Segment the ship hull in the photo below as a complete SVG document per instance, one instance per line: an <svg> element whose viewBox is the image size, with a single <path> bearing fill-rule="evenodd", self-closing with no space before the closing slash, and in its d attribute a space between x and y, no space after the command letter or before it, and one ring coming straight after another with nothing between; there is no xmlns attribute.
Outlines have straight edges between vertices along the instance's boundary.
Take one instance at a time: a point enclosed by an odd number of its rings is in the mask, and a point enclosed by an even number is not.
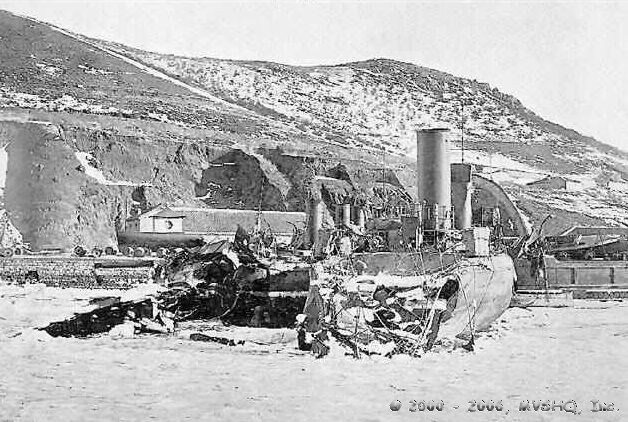
<svg viewBox="0 0 628 422"><path fill-rule="evenodd" d="M459 287L455 297L455 306L449 315L444 316L439 329L439 337L452 337L469 338L472 333L485 330L505 312L511 302L516 274L512 259L506 253L484 257L466 258L453 272L459 283Z"/></svg>
<svg viewBox="0 0 628 422"><path fill-rule="evenodd" d="M449 338L471 338L473 333L486 330L509 308L513 295L516 277L515 265L507 253L493 254L487 256L465 257L453 254L423 253L384 253L353 255L353 264L360 263L363 275L354 276L343 285L348 292L356 292L373 290L373 295L379 286L392 294L404 310L382 303L381 307L394 312L401 312L398 319L384 323L389 330L400 329L416 333L412 327L404 326L404 323L416 324L420 320L420 327L429 327L422 336L427 339L429 349L436 339Z"/></svg>

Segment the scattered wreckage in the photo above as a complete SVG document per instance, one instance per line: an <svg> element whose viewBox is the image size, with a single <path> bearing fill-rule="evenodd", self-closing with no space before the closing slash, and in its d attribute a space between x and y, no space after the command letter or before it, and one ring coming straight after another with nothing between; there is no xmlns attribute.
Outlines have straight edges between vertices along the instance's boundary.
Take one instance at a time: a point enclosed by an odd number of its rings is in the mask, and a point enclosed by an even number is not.
<svg viewBox="0 0 628 422"><path fill-rule="evenodd" d="M482 257L456 257L450 255L451 262L445 266L431 264L426 261L420 262L423 257L420 253L381 253L367 256L386 261L392 266L398 266L401 260L411 261L415 266L414 276L402 271L384 271L377 274L341 275L330 275L311 286L304 312L298 319L300 348L308 349L306 337L317 355L322 356L328 352L325 339L330 335L341 344L350 348L354 356L377 354L388 356L399 354L418 356L431 349L436 344L463 338L465 349L473 348L475 332L484 330L508 308L512 297L514 270L510 257L505 254ZM354 268L363 262L353 257Z"/></svg>
<svg viewBox="0 0 628 422"><path fill-rule="evenodd" d="M164 269L168 288L152 296L124 302L114 297L99 299L95 309L49 325L42 329L53 337L84 337L107 332L120 325L125 325L137 333L173 333L181 322L196 320L219 320L226 325L273 328L296 328L298 347L319 357L329 353L332 341L347 348L352 356L377 354L387 356L398 354L419 356L446 339L463 338L467 349L472 349L476 332L487 328L508 306L511 300L514 275L512 260L505 253L482 256L465 256L458 253L358 253L347 256L337 255L315 264L296 266L285 271L273 272L250 251L245 243L237 241L233 244L226 242L184 250L169 258ZM230 339L205 333L194 333L189 339L231 345L242 344Z"/></svg>
<svg viewBox="0 0 628 422"><path fill-rule="evenodd" d="M168 288L154 295L130 301L120 301L119 297L101 298L92 303L97 308L58 322L53 322L42 329L54 337L85 337L110 331L113 327L123 324L133 325L136 332L157 333L170 333L174 331L178 323L185 321L219 319L228 324L272 328L292 326L297 315L303 310L309 285L309 268L297 268L272 274L269 268L258 260L246 247L228 242L222 242L180 251L169 258L163 270L168 281Z"/></svg>

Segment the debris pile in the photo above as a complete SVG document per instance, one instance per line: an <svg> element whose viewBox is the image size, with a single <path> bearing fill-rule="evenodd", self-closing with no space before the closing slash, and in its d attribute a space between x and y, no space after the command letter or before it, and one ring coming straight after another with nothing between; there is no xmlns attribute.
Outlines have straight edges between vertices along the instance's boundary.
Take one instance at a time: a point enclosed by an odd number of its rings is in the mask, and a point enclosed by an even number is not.
<svg viewBox="0 0 628 422"><path fill-rule="evenodd" d="M164 276L168 281L168 288L156 294L131 301L121 301L117 297L95 304L96 309L76 315L66 320L52 323L43 329L52 336L75 337L84 337L109 331L117 325L126 324L135 326L134 332L172 333L179 322L193 320L208 320L217 318L228 324L257 327L293 327L296 315L302 311L309 282L309 272L301 270L289 271L271 275L268 267L258 261L250 251L241 245L232 245L228 242L183 250L169 258L164 267Z"/></svg>
<svg viewBox="0 0 628 422"><path fill-rule="evenodd" d="M360 275L356 276L332 276L316 285L311 286L303 314L297 318L299 349L310 350L318 357L324 356L329 350L329 341L330 336L340 344L350 349L353 356L376 354L386 356L405 354L416 357L431 349L435 344L441 323L450 318L456 303L459 283L454 272L413 277L377 276Z"/></svg>
<svg viewBox="0 0 628 422"><path fill-rule="evenodd" d="M356 254L334 261L329 259L306 267L291 267L277 273L258 260L248 248L248 243L236 240L233 244L227 242L183 250L167 259L163 275L168 282L167 288L159 293L131 301L109 298L96 305L96 309L47 326L43 329L53 336L78 337L126 329L131 333L162 333L185 332L177 327L182 321L219 321L225 325L258 328L295 328L298 348L320 357L329 354L333 346L340 345L352 356L377 355L389 357L398 354L417 357L434 348L459 345L472 351L475 333L486 329L502 314L511 302L514 276L512 260L505 254L481 257L465 257L443 254L390 253ZM194 332L189 339L237 346L241 342L204 332ZM409 274L411 262L415 270Z"/></svg>

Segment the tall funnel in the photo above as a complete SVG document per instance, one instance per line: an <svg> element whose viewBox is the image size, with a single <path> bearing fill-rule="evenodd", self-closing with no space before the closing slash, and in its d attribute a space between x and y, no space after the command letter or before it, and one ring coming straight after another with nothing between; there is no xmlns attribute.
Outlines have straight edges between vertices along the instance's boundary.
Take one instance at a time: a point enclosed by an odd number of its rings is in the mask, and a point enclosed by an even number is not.
<svg viewBox="0 0 628 422"><path fill-rule="evenodd" d="M449 158L449 143L446 137L449 130L447 129L435 128L437 129L429 129L417 130L417 153L418 195L419 204L426 204L431 206L436 205L447 209L451 209L451 172Z"/></svg>

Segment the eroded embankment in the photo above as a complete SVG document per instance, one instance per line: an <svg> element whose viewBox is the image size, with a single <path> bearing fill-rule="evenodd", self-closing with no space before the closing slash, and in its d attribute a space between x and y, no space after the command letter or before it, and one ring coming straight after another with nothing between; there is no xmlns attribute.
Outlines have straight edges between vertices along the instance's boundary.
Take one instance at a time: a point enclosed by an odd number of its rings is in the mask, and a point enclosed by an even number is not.
<svg viewBox="0 0 628 422"><path fill-rule="evenodd" d="M124 198L131 194L131 187L102 185L90 179L75 154L76 148L65 137L58 126L42 122L21 122L1 121L0 126L0 142L7 145L7 167L4 197L5 207L12 222L22 234L25 242L29 242L34 250L49 248L69 249L78 244L102 247L115 244L115 222L121 211Z"/></svg>
<svg viewBox="0 0 628 422"><path fill-rule="evenodd" d="M240 208L252 209L257 207L262 197L262 209L275 209L274 203L283 204L282 193L276 189L260 169L259 160L247 154L241 153L252 164L243 169L240 162L236 169L219 165L229 157L224 154L238 154L232 148L228 148L223 139L182 137L174 134L167 128L159 130L152 126L138 126L137 121L121 119L105 125L97 119L90 122L68 122L66 118L54 116L53 122L10 119L0 119L0 146L6 145L8 161L4 201L11 220L34 250L50 248L70 249L76 245L105 247L116 245L116 228L121 228L133 205L144 210L159 204ZM220 186L220 191L208 190L206 186ZM250 177L256 169L259 177Z"/></svg>

